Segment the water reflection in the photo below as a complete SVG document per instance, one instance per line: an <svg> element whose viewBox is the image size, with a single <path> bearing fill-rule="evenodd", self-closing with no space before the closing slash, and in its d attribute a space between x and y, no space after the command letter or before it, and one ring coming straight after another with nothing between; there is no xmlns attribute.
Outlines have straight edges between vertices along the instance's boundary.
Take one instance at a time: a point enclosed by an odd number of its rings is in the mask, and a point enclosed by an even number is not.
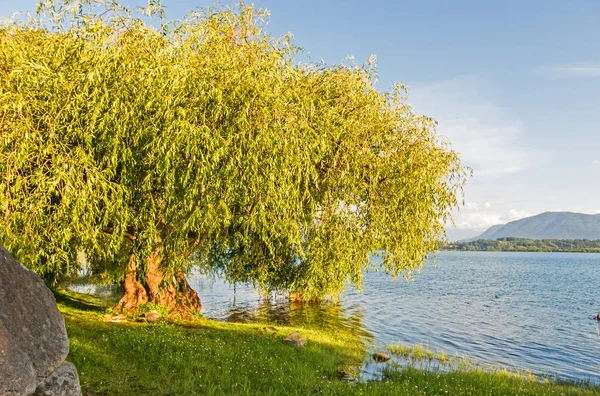
<svg viewBox="0 0 600 396"><path fill-rule="evenodd" d="M327 301L319 303L306 303L294 302L281 295L275 295L265 299L258 294L254 289L246 285L229 285L222 280L197 275L192 277L190 282L195 289L199 291L203 306L203 313L206 317L218 320L241 323L258 322L279 325L294 326L321 330L342 329L368 343L373 340L373 334L368 331L364 323L364 315L359 304L349 305L343 305L339 302Z"/></svg>

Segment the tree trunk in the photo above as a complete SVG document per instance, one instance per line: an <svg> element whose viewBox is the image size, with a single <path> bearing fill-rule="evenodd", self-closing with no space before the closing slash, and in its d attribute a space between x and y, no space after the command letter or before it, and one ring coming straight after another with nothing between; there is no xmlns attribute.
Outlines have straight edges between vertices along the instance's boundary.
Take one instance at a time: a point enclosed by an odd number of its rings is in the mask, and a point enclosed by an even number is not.
<svg viewBox="0 0 600 396"><path fill-rule="evenodd" d="M146 276L144 281L145 287L136 280L136 272L134 268L132 271L128 268L124 284L124 295L116 309L122 309L130 311L136 310L138 305L151 302L164 306L174 313L177 313L184 317L190 317L192 314L201 312L202 306L197 292L190 287L183 272L179 271L173 276L165 276L164 272L160 268L163 261L162 256L162 248L157 248L148 259L146 270ZM134 297L138 295L142 297L137 299Z"/></svg>
<svg viewBox="0 0 600 396"><path fill-rule="evenodd" d="M158 247L152 254L149 258L148 263L146 274L146 284L147 284L150 301L166 305L168 305L160 302L161 290L161 285L163 281L164 277L163 273L160 269L160 265L162 262L162 248Z"/></svg>
<svg viewBox="0 0 600 396"><path fill-rule="evenodd" d="M190 287L183 271L178 271L175 275L167 278L160 268L162 261L161 250L158 249L149 257L146 281L147 283L150 301L167 307L183 316L189 316L193 313L201 312L202 306L197 292Z"/></svg>
<svg viewBox="0 0 600 396"><path fill-rule="evenodd" d="M148 302L148 296L146 291L142 284L137 281L137 269L135 261L135 255L133 252L130 256L126 274L123 283L123 296L114 309L114 311L135 311L139 305L144 304Z"/></svg>
<svg viewBox="0 0 600 396"><path fill-rule="evenodd" d="M202 307L200 299L196 291L191 288L183 272L179 271L176 275L175 279L177 284L177 306L185 313L198 313L201 311Z"/></svg>

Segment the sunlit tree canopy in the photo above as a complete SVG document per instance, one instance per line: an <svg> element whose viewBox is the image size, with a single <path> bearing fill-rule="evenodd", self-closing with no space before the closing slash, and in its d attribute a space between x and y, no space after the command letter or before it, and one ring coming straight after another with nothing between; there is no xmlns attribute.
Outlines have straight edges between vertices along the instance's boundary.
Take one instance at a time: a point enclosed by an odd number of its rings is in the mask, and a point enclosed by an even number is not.
<svg viewBox="0 0 600 396"><path fill-rule="evenodd" d="M219 272L232 282L251 282L265 292L286 291L306 299L339 295L347 281L360 286L362 273L377 255L382 257L381 268L393 275L410 275L444 237L444 224L458 204L466 173L456 152L435 133L435 121L411 110L403 85L385 92L377 88L374 61L362 65L301 63L290 37L273 38L264 31L266 12L241 3L233 8L215 7L191 13L181 20L168 20L159 4L130 10L112 1L63 1L41 1L38 15L4 22L0 28L0 242L22 261L48 279L57 280L79 271L78 252L83 252L95 277L112 283L127 278L144 287L152 300L156 295L146 278L159 273L159 289L178 288L192 265L206 272Z"/></svg>

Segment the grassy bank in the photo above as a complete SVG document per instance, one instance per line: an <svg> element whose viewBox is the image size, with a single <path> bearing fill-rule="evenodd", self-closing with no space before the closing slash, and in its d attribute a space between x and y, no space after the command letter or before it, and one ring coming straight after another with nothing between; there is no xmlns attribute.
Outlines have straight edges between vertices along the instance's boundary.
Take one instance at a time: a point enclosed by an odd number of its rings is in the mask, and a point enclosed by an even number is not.
<svg viewBox="0 0 600 396"><path fill-rule="evenodd" d="M78 368L84 394L214 395L229 394L256 395L357 394L388 395L442 394L459 395L526 395L599 394L597 389L569 384L541 383L499 373L492 374L479 371L458 371L446 374L410 369L386 369L383 381L357 384L339 379L340 371L359 365L366 355L366 348L358 338L340 329L326 332L312 329L274 326L277 332L270 334L263 332L264 324L236 324L219 322L203 319L193 322L147 324L128 321L118 323L104 322L107 302L85 295L61 292L57 297L59 308L65 317L71 345L70 359ZM283 339L294 330L310 340L304 349L296 349L283 343Z"/></svg>

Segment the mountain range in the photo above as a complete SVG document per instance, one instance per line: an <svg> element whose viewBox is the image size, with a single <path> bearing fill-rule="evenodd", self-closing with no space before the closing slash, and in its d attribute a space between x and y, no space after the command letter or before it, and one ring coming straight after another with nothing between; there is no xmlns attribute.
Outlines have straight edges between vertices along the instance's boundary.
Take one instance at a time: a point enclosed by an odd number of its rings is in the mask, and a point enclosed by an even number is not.
<svg viewBox="0 0 600 396"><path fill-rule="evenodd" d="M593 215L580 213L566 212L545 212L537 215L513 221L506 224L495 225L476 237L463 240L462 242L468 242L481 239L496 239L504 237L513 237L533 239L581 239L600 240L600 214Z"/></svg>

